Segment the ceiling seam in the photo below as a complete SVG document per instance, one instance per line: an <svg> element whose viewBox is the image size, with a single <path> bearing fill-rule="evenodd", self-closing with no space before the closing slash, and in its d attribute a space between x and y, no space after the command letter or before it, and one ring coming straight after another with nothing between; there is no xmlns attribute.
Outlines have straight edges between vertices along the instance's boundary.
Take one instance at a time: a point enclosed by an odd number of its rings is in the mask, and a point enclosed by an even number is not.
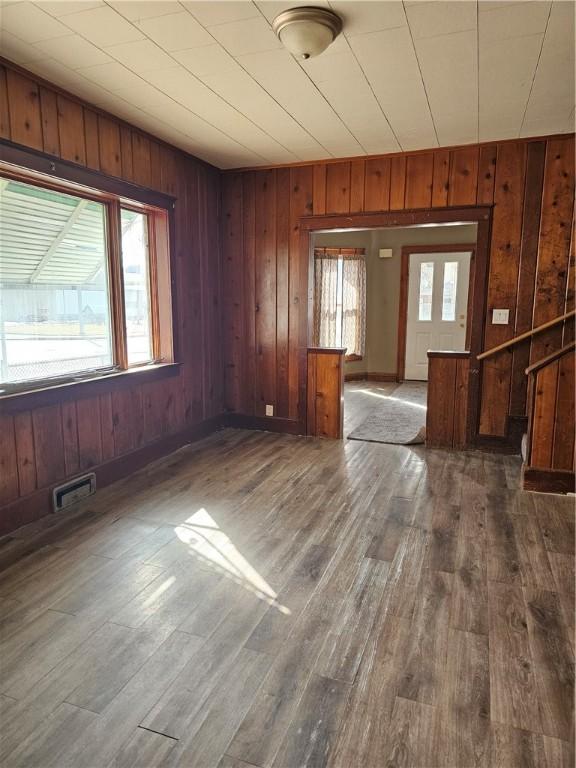
<svg viewBox="0 0 576 768"><path fill-rule="evenodd" d="M259 157L266 162L269 162L267 158L262 155L258 152L243 144L238 140L228 134L220 128L182 104L171 96L165 93L148 81L143 78L139 73L135 72L113 56L111 56L115 62L120 64L141 80L143 84L155 89L164 97L169 99L180 107L184 109L207 125L220 133L243 149L252 154ZM96 86L109 94L115 98L118 98L125 102L127 106L141 111L145 114L154 118L167 127L174 128L160 119L155 115L147 111L147 108L138 107L99 83L93 81L81 74L78 70L74 70L53 57L49 57L60 65L71 71L75 75L84 78L89 85ZM96 48L107 55L111 55L105 49L101 48L80 33L68 26L64 20L66 16L59 18L48 15L60 22L70 30L72 35L76 35ZM104 0L106 6L120 17L124 21L128 23L154 45L158 45L147 36L145 32L141 30L120 14ZM35 2L34 5L42 10L42 6ZM178 129L176 129L185 137L189 136ZM217 153L217 150L208 149L207 151ZM86 100L88 104L90 103L86 97L80 97ZM161 50L169 55L165 50L158 46ZM29 66L36 64L36 62L31 62ZM72 86L67 86L70 91ZM194 139L191 136L187 138ZM53 39L60 39L58 38L50 38ZM35 44L28 44L33 46ZM68 37L67 35L62 37ZM89 67L85 67L87 70Z"/></svg>
<svg viewBox="0 0 576 768"><path fill-rule="evenodd" d="M548 14L540 48L531 83L524 110L520 127L517 136L520 137L524 126L528 107L533 90L536 77L538 70L547 33L552 11L553 3L550 2Z"/></svg>
<svg viewBox="0 0 576 768"><path fill-rule="evenodd" d="M167 51L155 41L149 37L147 33L120 14L108 2L108 0L104 0L105 4L125 21L130 24L148 40L160 50L174 61L175 65L183 68L188 72L213 94L220 99L236 112L247 120L255 127L260 130L281 147L292 154L295 154L285 146L252 120L231 104L223 97L206 84L196 75L185 67L183 64L173 57L172 52ZM243 144L239 140L234 138L208 120L179 102L175 99L162 91L156 86L145 80L137 73L127 65L117 59L114 59L139 77L147 84L157 89L161 93L171 99L176 103L188 110L192 114L201 119L209 125L219 131L238 144L254 154L259 155L262 159L267 161L267 158ZM188 13L214 39L207 29L190 13L186 7L182 6L182 12ZM115 58L107 49L99 49L110 55Z"/></svg>
<svg viewBox="0 0 576 768"><path fill-rule="evenodd" d="M366 73L349 41L347 34L343 30L342 34L345 40L349 50L357 63L372 94L380 111L386 122L401 152L403 148L393 128L391 123L384 110L378 98ZM332 7L330 1L328 4L331 9Z"/></svg>
<svg viewBox="0 0 576 768"><path fill-rule="evenodd" d="M242 64L218 39L214 37L209 28L205 27L187 7L184 7L187 13L199 23L212 38L227 54L231 56L236 63L250 78L253 82L277 104L288 117L292 120L314 141L326 152L331 156L333 156L325 146L312 134L292 115L284 107L267 89L258 82ZM225 22L222 24L211 26L222 26L222 25L231 22ZM256 10L261 13L257 6L255 5ZM244 116L252 122L254 122L251 119L246 116ZM288 151L293 152L286 147L283 147ZM282 146L284 146L276 139L274 139ZM195 77L199 77L198 75L194 75ZM221 95L220 98L224 98ZM239 114L243 114L240 111ZM272 135L271 138L275 138Z"/></svg>
<svg viewBox="0 0 576 768"><path fill-rule="evenodd" d="M406 11L405 2L402 0L402 6L406 20L407 25L415 56L421 79L433 127L438 147L440 146L437 130L429 99L420 63L416 49L412 32Z"/></svg>
<svg viewBox="0 0 576 768"><path fill-rule="evenodd" d="M368 154L366 150L350 129L342 118L336 111L329 101L299 62L292 56L293 59L308 79L316 91L329 107L339 122L341 122L350 135L358 144L362 149L365 154ZM257 4L256 7L261 15L272 30L271 24L261 10ZM334 157L332 153L329 154Z"/></svg>
<svg viewBox="0 0 576 768"><path fill-rule="evenodd" d="M480 44L479 27L480 29L479 20L479 0L476 0L476 29L477 51L476 57L477 63L477 141L480 142Z"/></svg>

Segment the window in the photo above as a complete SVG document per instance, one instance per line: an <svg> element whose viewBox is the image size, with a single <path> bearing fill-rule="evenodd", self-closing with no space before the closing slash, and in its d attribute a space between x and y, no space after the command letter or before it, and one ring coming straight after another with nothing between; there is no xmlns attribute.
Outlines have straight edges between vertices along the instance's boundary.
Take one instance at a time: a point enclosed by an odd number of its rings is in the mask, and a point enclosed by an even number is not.
<svg viewBox="0 0 576 768"><path fill-rule="evenodd" d="M150 298L149 264L148 253L148 223L145 215L122 207L121 214L122 242L122 260L127 343L128 365L152 361L153 355L151 333Z"/></svg>
<svg viewBox="0 0 576 768"><path fill-rule="evenodd" d="M446 262L444 266L442 316L442 321L455 321L456 317L456 297L458 269L458 262Z"/></svg>
<svg viewBox="0 0 576 768"><path fill-rule="evenodd" d="M0 394L37 387L46 382L54 383L126 369L134 366L171 360L171 334L165 333L163 343L160 331L168 321L169 307L159 307L153 266L158 244L163 255L163 267L169 270L166 211L97 192L81 192L63 184L40 185L18 173L16 177L0 176Z"/></svg>
<svg viewBox="0 0 576 768"><path fill-rule="evenodd" d="M315 255L314 344L323 347L346 347L348 356L363 357L365 342L365 319L366 269L363 249L351 249L317 248Z"/></svg>
<svg viewBox="0 0 576 768"><path fill-rule="evenodd" d="M418 317L419 321L431 321L432 317L432 302L434 271L434 262L425 262L420 265L419 301Z"/></svg>

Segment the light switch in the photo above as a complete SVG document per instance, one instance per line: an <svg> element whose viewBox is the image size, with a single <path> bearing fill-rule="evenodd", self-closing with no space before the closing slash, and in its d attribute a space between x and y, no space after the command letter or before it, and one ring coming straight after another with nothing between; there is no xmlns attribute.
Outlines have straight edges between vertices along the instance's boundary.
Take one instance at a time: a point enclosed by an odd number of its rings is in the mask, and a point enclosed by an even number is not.
<svg viewBox="0 0 576 768"><path fill-rule="evenodd" d="M273 405L269 404L267 404L265 409L266 415L267 416L273 416L274 414L274 409Z"/></svg>
<svg viewBox="0 0 576 768"><path fill-rule="evenodd" d="M510 309L493 309L492 324L498 324L507 325L509 322L509 315Z"/></svg>

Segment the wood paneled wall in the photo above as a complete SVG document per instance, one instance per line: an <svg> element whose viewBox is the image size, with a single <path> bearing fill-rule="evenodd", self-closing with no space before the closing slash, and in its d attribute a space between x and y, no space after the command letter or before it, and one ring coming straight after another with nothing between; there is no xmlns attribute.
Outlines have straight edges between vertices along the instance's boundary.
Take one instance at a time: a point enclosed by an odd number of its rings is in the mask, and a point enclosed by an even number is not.
<svg viewBox="0 0 576 768"><path fill-rule="evenodd" d="M309 348L307 355L307 434L312 436L342 439L343 435L344 397L344 363L345 349Z"/></svg>
<svg viewBox="0 0 576 768"><path fill-rule="evenodd" d="M431 447L439 447L453 449L460 449L466 446L468 439L466 432L467 420L470 359L467 353L429 353L428 403L434 403L434 407L428 408L426 416L426 446Z"/></svg>
<svg viewBox="0 0 576 768"><path fill-rule="evenodd" d="M575 361L573 341L562 348L558 357L553 354L545 365L530 372L528 382L528 399L533 405L531 411L532 417L528 427L525 463L523 469L524 487L530 490L561 492L574 492L575 488Z"/></svg>
<svg viewBox="0 0 576 768"><path fill-rule="evenodd" d="M278 418L298 419L299 378L298 367L300 323L307 324L307 265L300 264L298 219L303 216L387 210L425 209L493 203L493 216L484 346L485 350L562 312L574 302L573 267L569 257L574 197L574 135L546 139L513 141L372 158L228 173L223 174L223 291L225 335L225 405L228 410L256 416L264 415L266 403L273 404ZM482 366L481 434L506 437L509 416L523 416L526 408L526 365L561 344L561 332L552 333L490 359ZM511 321L507 326L490 324L492 308L509 308Z"/></svg>
<svg viewBox="0 0 576 768"><path fill-rule="evenodd" d="M219 171L136 130L10 68L0 67L0 138L175 196L174 257L177 317L177 360L182 364L177 376L128 388L114 389L94 397L73 399L13 415L0 412L0 508L70 476L99 466L222 413L219 232L220 176Z"/></svg>

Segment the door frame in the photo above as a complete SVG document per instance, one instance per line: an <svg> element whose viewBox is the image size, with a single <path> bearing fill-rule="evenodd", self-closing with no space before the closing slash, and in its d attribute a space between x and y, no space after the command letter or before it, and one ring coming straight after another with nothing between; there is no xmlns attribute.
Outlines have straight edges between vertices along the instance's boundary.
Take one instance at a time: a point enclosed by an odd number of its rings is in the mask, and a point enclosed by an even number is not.
<svg viewBox="0 0 576 768"><path fill-rule="evenodd" d="M473 294L469 306L471 319L469 344L470 362L467 411L467 433L474 442L479 434L480 396L480 364L476 357L482 350L486 312L488 273L493 205L468 206L344 214L329 214L306 216L299 218L299 273L298 277L299 295L297 300L300 305L307 299L308 311L300 311L298 340L299 400L298 425L305 434L307 410L307 348L312 345L314 288L313 281L313 258L312 237L314 233L336 230L353 230L382 229L417 225L450 223L477 224Z"/></svg>
<svg viewBox="0 0 576 768"><path fill-rule="evenodd" d="M407 336L407 326L409 283L409 266L410 254L421 253L471 252L467 309L466 342L466 349L470 344L470 334L471 312L474 282L476 242L467 244L425 245L403 246L401 250L401 264L400 287L398 326L397 375L399 383L405 380L405 363Z"/></svg>

